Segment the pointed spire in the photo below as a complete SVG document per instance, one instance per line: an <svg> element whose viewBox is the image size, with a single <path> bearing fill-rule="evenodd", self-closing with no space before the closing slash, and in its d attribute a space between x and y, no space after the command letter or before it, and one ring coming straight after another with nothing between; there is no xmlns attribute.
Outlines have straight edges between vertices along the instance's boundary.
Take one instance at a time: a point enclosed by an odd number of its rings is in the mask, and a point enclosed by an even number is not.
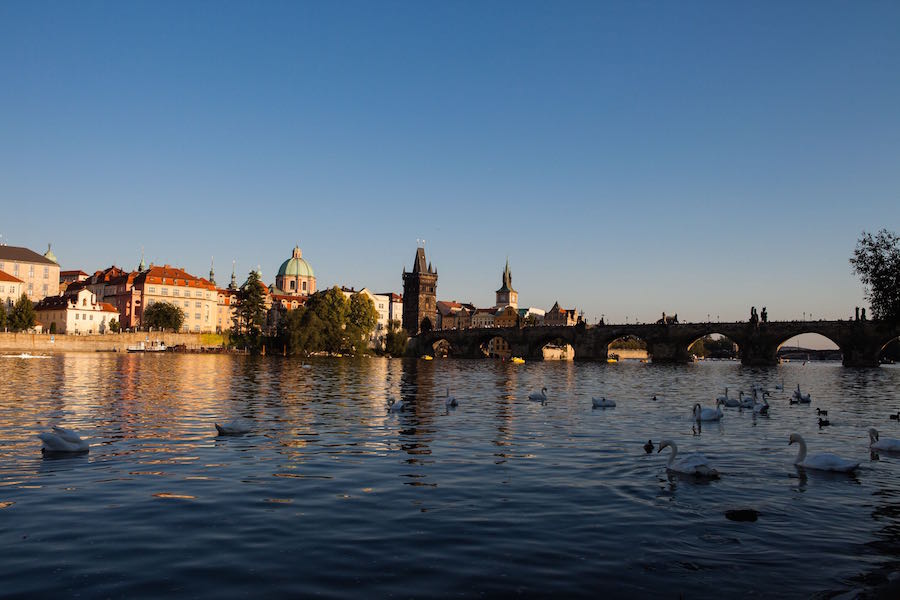
<svg viewBox="0 0 900 600"><path fill-rule="evenodd" d="M141 250L141 259L138 267L138 271L144 271L146 267L145 268L144 253L144 247L142 247Z"/></svg>
<svg viewBox="0 0 900 600"><path fill-rule="evenodd" d="M233 290L237 289L236 277L235 266L236 262L237 261L233 260L232 272L231 277L231 281L229 287L229 289Z"/></svg>
<svg viewBox="0 0 900 600"><path fill-rule="evenodd" d="M215 285L214 263L214 257L211 257L211 265L209 273L209 279L212 284Z"/></svg>

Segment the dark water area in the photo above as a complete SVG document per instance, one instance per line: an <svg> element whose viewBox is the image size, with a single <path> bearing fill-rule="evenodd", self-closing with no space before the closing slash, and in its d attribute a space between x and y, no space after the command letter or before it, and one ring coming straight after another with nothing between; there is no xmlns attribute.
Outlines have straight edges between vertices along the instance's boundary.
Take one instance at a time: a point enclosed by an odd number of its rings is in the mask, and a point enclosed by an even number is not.
<svg viewBox="0 0 900 600"><path fill-rule="evenodd" d="M787 364L762 370L725 361L672 366L622 362L616 365L549 362L514 365L489 361L442 360L336 359L315 361L305 369L298 360L236 356L67 354L44 359L0 358L0 597L68 597L153 598L169 594L200 598L293 596L406 598L504 596L619 597L822 597L858 586L862 576L900 563L900 456L869 454L867 428L874 425L886 437L900 438L900 423L887 418L900 407L900 368L846 369L835 363ZM695 401L711 407L727 385L732 396L756 383L773 390L768 418L728 408L723 421L696 428L689 413ZM673 439L682 453L702 451L722 474L718 481L700 482L666 474L668 452L645 454L643 443ZM791 432L803 434L812 453L827 451L863 462L854 476L799 471L792 463L797 448L787 444ZM89 455L60 458L42 457L36 434L55 424L75 429L92 444ZM239 436L217 437L214 425L237 417L253 422L252 432ZM811 405L789 405L789 392L798 384L813 396ZM758 510L757 521L732 521L727 510ZM615 409L592 409L590 397L602 395L617 401ZM388 414L387 398L403 399L408 410ZM831 426L818 428L815 407L828 410ZM448 410L442 397L449 386L460 406ZM543 386L548 388L546 405L527 398Z"/></svg>

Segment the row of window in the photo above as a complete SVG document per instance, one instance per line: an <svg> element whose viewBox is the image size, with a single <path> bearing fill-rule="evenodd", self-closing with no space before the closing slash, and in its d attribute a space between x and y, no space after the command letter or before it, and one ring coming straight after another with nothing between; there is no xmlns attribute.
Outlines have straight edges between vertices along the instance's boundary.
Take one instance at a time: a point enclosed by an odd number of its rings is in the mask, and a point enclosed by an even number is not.
<svg viewBox="0 0 900 600"><path fill-rule="evenodd" d="M169 289L165 287L160 287L160 295L165 296L169 296ZM203 298L203 292L199 290L195 290L194 297L199 298ZM152 286L148 288L148 294L156 294L156 287ZM180 290L176 288L173 288L172 293L173 296L180 296ZM185 290L184 297L190 297L190 290ZM209 298L210 296L209 292L207 292L206 297Z"/></svg>
<svg viewBox="0 0 900 600"><path fill-rule="evenodd" d="M18 277L19 273L19 263L13 263L13 275ZM43 269L43 279L49 279L49 267L46 265ZM34 265L29 265L29 278L34 278ZM4 263L0 262L0 271L5 270L4 266L5 267Z"/></svg>

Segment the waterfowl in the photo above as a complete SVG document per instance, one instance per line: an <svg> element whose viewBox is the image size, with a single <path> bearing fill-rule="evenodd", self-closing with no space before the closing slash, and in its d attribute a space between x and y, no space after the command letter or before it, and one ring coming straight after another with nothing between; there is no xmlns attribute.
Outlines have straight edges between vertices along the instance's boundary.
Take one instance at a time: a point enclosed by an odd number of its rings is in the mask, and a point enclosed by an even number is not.
<svg viewBox="0 0 900 600"><path fill-rule="evenodd" d="M730 407L735 407L739 406L739 400L729 397L729 388L725 386L725 394L717 397L716 400L718 402L722 402L725 406Z"/></svg>
<svg viewBox="0 0 900 600"><path fill-rule="evenodd" d="M388 412L402 412L405 408L405 404L402 400L398 401L393 397L390 397L387 402L388 404Z"/></svg>
<svg viewBox="0 0 900 600"><path fill-rule="evenodd" d="M754 414L763 415L767 415L769 410L770 406L766 398L770 394L767 392L763 392L762 397L762 401L754 404L753 409Z"/></svg>
<svg viewBox="0 0 900 600"><path fill-rule="evenodd" d="M593 408L611 408L616 407L616 402L613 400L609 400L604 397L598 398L592 396L592 404Z"/></svg>
<svg viewBox="0 0 900 600"><path fill-rule="evenodd" d="M897 414L893 414L889 415L889 419L892 420L900 420L900 411L898 411Z"/></svg>
<svg viewBox="0 0 900 600"><path fill-rule="evenodd" d="M783 391L784 389L784 380L782 377L781 383L774 386L774 389L777 391Z"/></svg>
<svg viewBox="0 0 900 600"><path fill-rule="evenodd" d="M247 420L238 418L228 423L222 424L215 423L215 426L219 435L239 435L247 433L251 430L251 425Z"/></svg>
<svg viewBox="0 0 900 600"><path fill-rule="evenodd" d="M667 470L676 473L711 478L717 478L719 475L718 471L711 467L708 460L704 455L697 453L688 455L676 460L678 450L676 444L670 440L664 440L659 443L658 453L667 447L671 447L672 451L667 463Z"/></svg>
<svg viewBox="0 0 900 600"><path fill-rule="evenodd" d="M721 408L722 401L717 401L715 409L701 407L700 403L696 403L693 408L693 418L697 421L717 421L721 419L723 415Z"/></svg>
<svg viewBox="0 0 900 600"><path fill-rule="evenodd" d="M647 443L643 445L645 452L649 454L653 451L654 447L653 441L649 439Z"/></svg>
<svg viewBox="0 0 900 600"><path fill-rule="evenodd" d="M799 444L799 450L794 462L795 466L816 470L850 473L859 467L859 462L855 462L830 453L820 453L808 457L806 444L803 438L797 433L792 433L789 438L789 445L796 443Z"/></svg>
<svg viewBox="0 0 900 600"><path fill-rule="evenodd" d="M892 438L887 438L883 440L880 439L878 431L874 428L869 428L868 431L870 438L870 449L875 450L896 452L900 452L900 440Z"/></svg>
<svg viewBox="0 0 900 600"><path fill-rule="evenodd" d="M756 401L756 390L754 389L752 396L748 394L746 398L743 391L739 392L739 399L738 399L740 407L748 409L753 407Z"/></svg>
<svg viewBox="0 0 900 600"><path fill-rule="evenodd" d="M816 410L817 417L818 416L826 416L828 415L828 411L826 410L821 410L823 409L817 407Z"/></svg>
<svg viewBox="0 0 900 600"><path fill-rule="evenodd" d="M52 432L44 432L37 435L42 441L42 453L88 453L90 448L88 443L80 438L76 432L57 426L52 426Z"/></svg>
<svg viewBox="0 0 900 600"><path fill-rule="evenodd" d="M528 396L529 400L540 401L542 404L546 402L547 398L546 392L548 388L544 387L540 392L533 392Z"/></svg>
<svg viewBox="0 0 900 600"><path fill-rule="evenodd" d="M449 387L448 387L446 392L445 399L445 403L446 407L458 407L458 402L456 398L450 394Z"/></svg>
<svg viewBox="0 0 900 600"><path fill-rule="evenodd" d="M800 403L810 403L811 399L810 394L803 394L800 389L800 385L798 384L797 389L793 393L791 398L795 400Z"/></svg>
<svg viewBox="0 0 900 600"><path fill-rule="evenodd" d="M821 429L821 427L830 426L831 424L829 420L820 418L818 420L818 425Z"/></svg>

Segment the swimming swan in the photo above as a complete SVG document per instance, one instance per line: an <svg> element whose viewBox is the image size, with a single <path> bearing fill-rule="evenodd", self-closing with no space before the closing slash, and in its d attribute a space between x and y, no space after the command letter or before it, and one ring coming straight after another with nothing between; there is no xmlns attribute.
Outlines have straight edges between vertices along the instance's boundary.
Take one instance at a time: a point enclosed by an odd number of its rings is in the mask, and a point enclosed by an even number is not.
<svg viewBox="0 0 900 600"><path fill-rule="evenodd" d="M533 392L527 397L531 400L536 401L540 401L542 404L546 402L547 398L546 394L547 388L545 387L539 392Z"/></svg>
<svg viewBox="0 0 900 600"><path fill-rule="evenodd" d="M743 390L739 394L739 403L740 407L748 409L752 408L756 402L756 398L757 396L755 388L752 396L748 394L745 396Z"/></svg>
<svg viewBox="0 0 900 600"><path fill-rule="evenodd" d="M811 398L810 394L803 394L800 389L800 385L798 384L797 388L792 394L792 398L795 402L804 403L811 403Z"/></svg>
<svg viewBox="0 0 900 600"><path fill-rule="evenodd" d="M611 408L616 407L616 402L613 400L609 400L604 397L600 398L592 397L592 408Z"/></svg>
<svg viewBox="0 0 900 600"><path fill-rule="evenodd" d="M45 432L37 435L42 441L42 452L57 453L84 453L89 452L89 444L81 439L79 435L71 430L56 426L52 426L53 432Z"/></svg>
<svg viewBox="0 0 900 600"><path fill-rule="evenodd" d="M658 453L667 447L671 447L672 451L667 464L667 471L683 474L713 478L717 478L719 475L718 471L710 466L708 460L704 455L697 453L688 455L676 460L678 450L676 444L670 440L664 440L659 443Z"/></svg>
<svg viewBox="0 0 900 600"><path fill-rule="evenodd" d="M445 399L445 403L446 407L458 407L458 402L456 398L450 394L449 387L448 387L446 392Z"/></svg>
<svg viewBox="0 0 900 600"><path fill-rule="evenodd" d="M405 404L403 400L397 401L395 398L391 397L388 400L388 412L392 413L404 411L405 407Z"/></svg>
<svg viewBox="0 0 900 600"><path fill-rule="evenodd" d="M215 422L215 426L219 435L239 435L247 433L251 431L251 424L245 419L238 418L221 425Z"/></svg>
<svg viewBox="0 0 900 600"><path fill-rule="evenodd" d="M807 447L803 438L798 433L792 433L789 438L789 445L799 443L799 450L794 463L797 466L809 469L827 471L848 473L856 470L859 466L859 462L845 459L830 453L820 453L807 457Z"/></svg>
<svg viewBox="0 0 900 600"><path fill-rule="evenodd" d="M716 409L708 408L704 408L698 403L695 404L693 408L693 418L697 421L718 421L723 417L723 413L721 409L721 404L723 403L720 399L716 404Z"/></svg>
<svg viewBox="0 0 900 600"><path fill-rule="evenodd" d="M729 397L728 392L729 388L727 386L725 389L725 394L716 398L717 403L721 402L727 407L737 407L740 405L740 401L737 398Z"/></svg>
<svg viewBox="0 0 900 600"><path fill-rule="evenodd" d="M900 452L900 440L892 438L887 438L881 441L878 432L875 428L869 428L868 431L870 438L870 449L875 450L895 452Z"/></svg>

